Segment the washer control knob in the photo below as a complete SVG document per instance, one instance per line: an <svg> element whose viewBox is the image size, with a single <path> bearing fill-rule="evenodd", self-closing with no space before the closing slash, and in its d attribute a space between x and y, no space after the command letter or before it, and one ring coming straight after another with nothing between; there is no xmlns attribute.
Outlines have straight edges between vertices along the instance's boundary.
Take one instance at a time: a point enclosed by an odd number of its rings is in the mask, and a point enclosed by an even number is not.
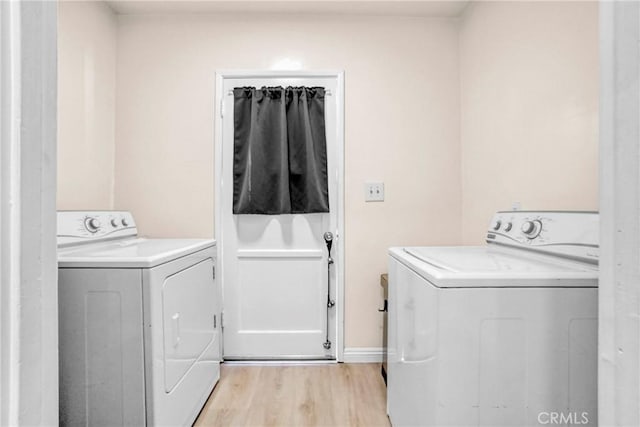
<svg viewBox="0 0 640 427"><path fill-rule="evenodd" d="M129 225L129 224L126 218L122 218L121 221L122 225L126 227Z"/></svg>
<svg viewBox="0 0 640 427"><path fill-rule="evenodd" d="M116 220L117 219L111 219L110 224L111 222L112 227L116 228L117 226L118 228L118 224Z"/></svg>
<svg viewBox="0 0 640 427"><path fill-rule="evenodd" d="M525 221L522 225L521 230L530 240L536 237L540 234L542 227L542 223L538 220L529 221Z"/></svg>
<svg viewBox="0 0 640 427"><path fill-rule="evenodd" d="M512 224L510 221L509 224L508 222L504 228L505 231L508 232L512 229Z"/></svg>
<svg viewBox="0 0 640 427"><path fill-rule="evenodd" d="M87 217L84 222L86 230L92 233L96 233L99 229L101 225L100 221L96 218L91 217Z"/></svg>
<svg viewBox="0 0 640 427"><path fill-rule="evenodd" d="M527 221L524 223L523 224L521 229L524 234L529 234L533 232L535 228L533 221Z"/></svg>
<svg viewBox="0 0 640 427"><path fill-rule="evenodd" d="M497 220L493 223L492 227L495 231L499 230L502 224L503 223L499 220Z"/></svg>

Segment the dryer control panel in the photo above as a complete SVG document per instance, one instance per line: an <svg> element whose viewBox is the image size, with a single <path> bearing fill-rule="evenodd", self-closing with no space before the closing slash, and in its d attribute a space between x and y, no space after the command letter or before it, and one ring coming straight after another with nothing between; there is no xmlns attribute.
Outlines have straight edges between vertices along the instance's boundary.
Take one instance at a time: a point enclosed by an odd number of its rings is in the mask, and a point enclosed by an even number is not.
<svg viewBox="0 0 640 427"><path fill-rule="evenodd" d="M137 235L137 229L132 214L125 211L57 211L57 242L59 247L84 242L89 242L96 243L102 240L110 240L115 238L134 237Z"/></svg>
<svg viewBox="0 0 640 427"><path fill-rule="evenodd" d="M495 213L488 230L486 240L488 242L537 251L570 258L597 263L599 255L599 216L596 212L558 211L503 211Z"/></svg>

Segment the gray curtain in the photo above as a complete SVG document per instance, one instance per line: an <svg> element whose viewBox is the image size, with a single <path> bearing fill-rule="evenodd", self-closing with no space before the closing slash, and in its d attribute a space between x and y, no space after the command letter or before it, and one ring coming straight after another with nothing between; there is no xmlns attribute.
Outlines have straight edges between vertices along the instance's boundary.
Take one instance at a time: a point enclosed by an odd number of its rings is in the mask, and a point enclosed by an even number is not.
<svg viewBox="0 0 640 427"><path fill-rule="evenodd" d="M324 112L324 87L263 87L259 89L251 87L234 88L234 171L233 214L289 214L329 212L327 169L327 157Z"/></svg>

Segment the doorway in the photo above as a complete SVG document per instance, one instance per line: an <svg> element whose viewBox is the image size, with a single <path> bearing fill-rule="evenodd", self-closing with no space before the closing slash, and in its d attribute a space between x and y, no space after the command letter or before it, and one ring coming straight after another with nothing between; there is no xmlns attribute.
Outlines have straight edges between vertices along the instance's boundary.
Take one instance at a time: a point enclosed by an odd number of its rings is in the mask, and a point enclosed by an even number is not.
<svg viewBox="0 0 640 427"><path fill-rule="evenodd" d="M219 276L223 290L223 357L227 360L341 360L343 349L343 273L344 269L343 202L343 72L275 72L222 72L217 74L217 97L219 112L216 117L216 235L219 251ZM320 86L325 88L325 113L329 199L330 213L271 215L233 215L234 111L233 88L248 87ZM325 233L333 234L331 253L333 264L329 264L329 253L326 246Z"/></svg>

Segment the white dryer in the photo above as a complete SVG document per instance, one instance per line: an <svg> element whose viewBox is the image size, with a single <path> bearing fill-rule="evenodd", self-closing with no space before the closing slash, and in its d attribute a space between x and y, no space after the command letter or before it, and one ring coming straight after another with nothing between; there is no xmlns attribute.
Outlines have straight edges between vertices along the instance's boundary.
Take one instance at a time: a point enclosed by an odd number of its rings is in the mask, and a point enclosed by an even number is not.
<svg viewBox="0 0 640 427"><path fill-rule="evenodd" d="M191 425L195 419L219 378L220 348L220 293L215 281L215 240L197 239L139 239L133 216L127 212L92 212L60 211L58 215L60 407L60 424L65 425Z"/></svg>
<svg viewBox="0 0 640 427"><path fill-rule="evenodd" d="M548 424L597 425L597 301L598 213L513 211L496 213L487 235L487 245L474 247L418 247L389 249L388 413L393 426L524 426Z"/></svg>

